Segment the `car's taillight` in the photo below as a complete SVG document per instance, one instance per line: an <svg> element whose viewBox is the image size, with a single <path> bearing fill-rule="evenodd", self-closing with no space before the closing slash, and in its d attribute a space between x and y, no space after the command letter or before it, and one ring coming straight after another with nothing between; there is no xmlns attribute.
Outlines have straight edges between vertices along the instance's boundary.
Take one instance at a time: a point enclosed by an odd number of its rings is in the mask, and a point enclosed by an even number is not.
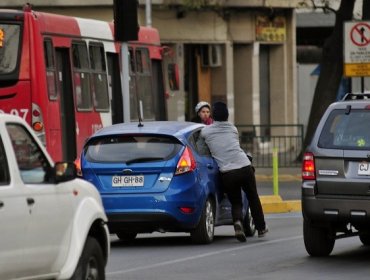
<svg viewBox="0 0 370 280"><path fill-rule="evenodd" d="M195 159L189 147L186 147L181 156L177 164L175 175L183 174L189 172L193 171L196 167L196 164Z"/></svg>
<svg viewBox="0 0 370 280"><path fill-rule="evenodd" d="M315 168L314 155L311 153L305 153L303 157L302 168L302 179L305 180L314 180L315 178Z"/></svg>

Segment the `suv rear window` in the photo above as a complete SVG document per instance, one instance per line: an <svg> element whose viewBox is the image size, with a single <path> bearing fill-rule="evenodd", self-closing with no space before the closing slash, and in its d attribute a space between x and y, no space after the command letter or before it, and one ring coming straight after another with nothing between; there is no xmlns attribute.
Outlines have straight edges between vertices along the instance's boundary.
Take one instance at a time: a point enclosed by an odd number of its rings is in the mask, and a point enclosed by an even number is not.
<svg viewBox="0 0 370 280"><path fill-rule="evenodd" d="M115 135L113 136L106 136L102 138L96 138L89 141L85 147L84 152L87 160L93 162L124 162L128 163L153 161L160 160L168 160L178 153L183 146L177 139L172 137L144 135Z"/></svg>
<svg viewBox="0 0 370 280"><path fill-rule="evenodd" d="M367 126L370 122L370 110L356 110L352 109L349 113L346 114L346 110L340 109L332 111L326 121L320 136L318 144L319 148L336 149L341 149L366 150L370 149L370 130Z"/></svg>

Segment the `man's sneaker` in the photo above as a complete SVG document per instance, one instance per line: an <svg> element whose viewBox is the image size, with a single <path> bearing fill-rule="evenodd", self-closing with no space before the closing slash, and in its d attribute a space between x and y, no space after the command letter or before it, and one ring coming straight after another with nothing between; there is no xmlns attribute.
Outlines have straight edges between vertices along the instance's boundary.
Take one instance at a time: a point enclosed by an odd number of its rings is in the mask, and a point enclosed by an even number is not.
<svg viewBox="0 0 370 280"><path fill-rule="evenodd" d="M234 223L235 237L236 237L238 241L242 242L246 242L246 237L244 233L243 227L240 221L238 221Z"/></svg>
<svg viewBox="0 0 370 280"><path fill-rule="evenodd" d="M258 236L259 238L264 237L267 232L269 231L267 226L266 225L265 229L261 230L258 230Z"/></svg>

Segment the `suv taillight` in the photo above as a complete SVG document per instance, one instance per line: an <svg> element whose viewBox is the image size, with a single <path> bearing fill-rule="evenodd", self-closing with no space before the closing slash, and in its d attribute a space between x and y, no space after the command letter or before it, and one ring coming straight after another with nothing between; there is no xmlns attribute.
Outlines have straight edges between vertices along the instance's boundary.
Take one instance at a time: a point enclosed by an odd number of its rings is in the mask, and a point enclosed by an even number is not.
<svg viewBox="0 0 370 280"><path fill-rule="evenodd" d="M303 157L302 168L302 179L305 180L315 180L315 170L314 155L311 153L305 153Z"/></svg>
<svg viewBox="0 0 370 280"><path fill-rule="evenodd" d="M175 175L183 174L189 172L193 171L196 167L196 164L195 159L189 147L186 147L182 155L177 164Z"/></svg>

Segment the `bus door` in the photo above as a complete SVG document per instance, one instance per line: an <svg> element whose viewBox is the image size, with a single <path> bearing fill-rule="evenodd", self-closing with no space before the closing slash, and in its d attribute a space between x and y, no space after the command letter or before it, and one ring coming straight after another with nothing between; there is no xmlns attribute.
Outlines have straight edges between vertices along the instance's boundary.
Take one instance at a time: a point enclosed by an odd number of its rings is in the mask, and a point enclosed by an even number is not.
<svg viewBox="0 0 370 280"><path fill-rule="evenodd" d="M74 104L73 89L71 77L72 77L70 61L69 49L65 48L56 48L57 67L59 76L60 100L60 109L61 131L62 149L63 161L73 161L77 158L76 137L75 107Z"/></svg>
<svg viewBox="0 0 370 280"><path fill-rule="evenodd" d="M123 103L121 83L119 58L119 55L115 53L107 53L108 74L109 78L109 82L111 89L111 104L112 120L112 124L123 123Z"/></svg>

